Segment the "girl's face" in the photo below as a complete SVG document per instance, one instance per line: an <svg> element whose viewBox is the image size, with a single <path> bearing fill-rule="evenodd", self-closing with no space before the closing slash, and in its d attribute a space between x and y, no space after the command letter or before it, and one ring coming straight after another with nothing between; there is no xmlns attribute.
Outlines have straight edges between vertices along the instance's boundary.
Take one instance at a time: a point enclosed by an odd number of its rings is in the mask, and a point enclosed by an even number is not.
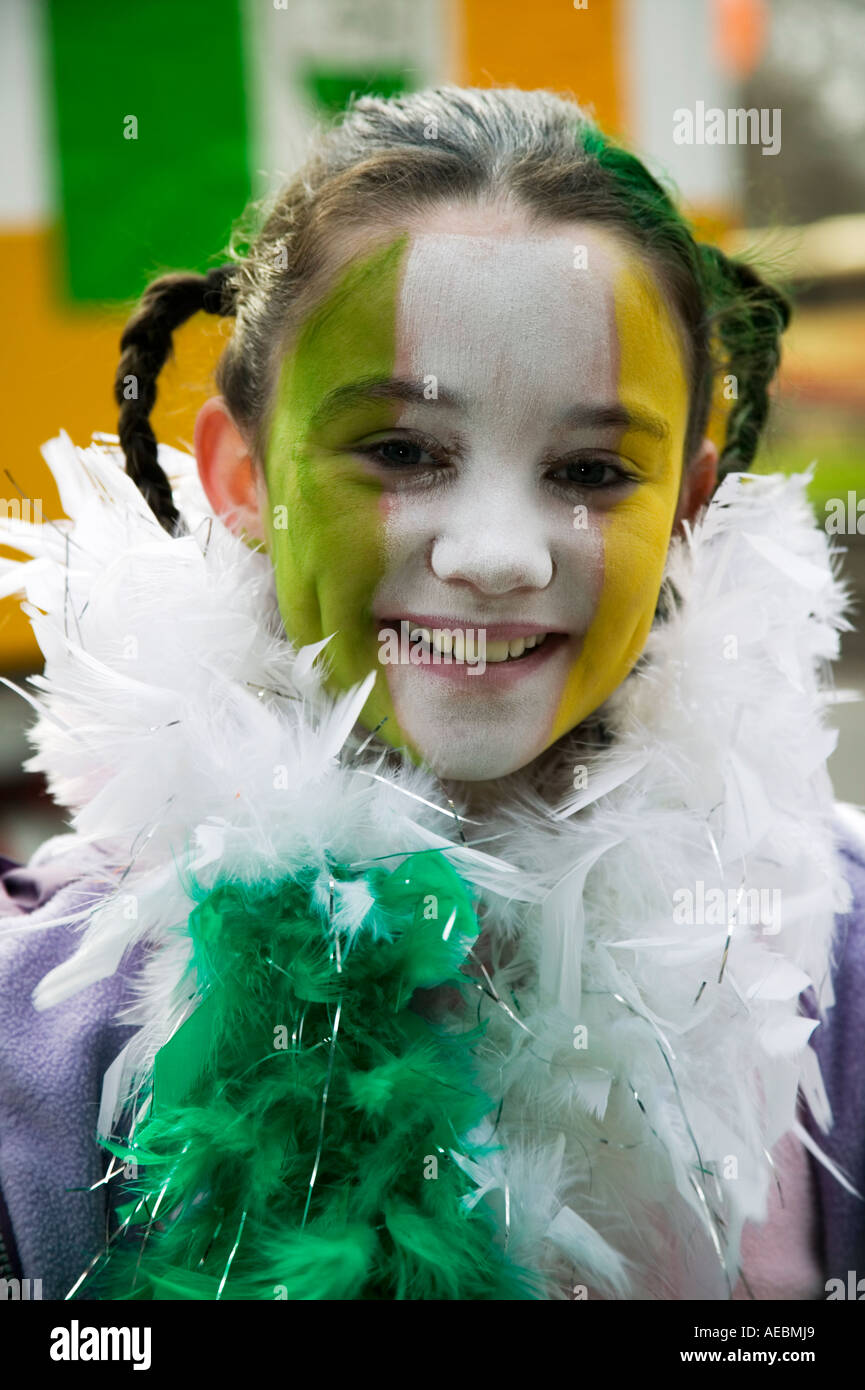
<svg viewBox="0 0 865 1390"><path fill-rule="evenodd" d="M525 765L595 710L625 678L640 654L652 622L679 497L689 400L680 336L656 282L642 259L610 229L566 223L540 232L503 216L450 209L355 256L295 338L281 365L266 458L267 536L286 633L300 646L330 636L331 688L344 690L375 670L378 678L363 712L363 723L425 762L441 776L472 781L504 775Z"/></svg>

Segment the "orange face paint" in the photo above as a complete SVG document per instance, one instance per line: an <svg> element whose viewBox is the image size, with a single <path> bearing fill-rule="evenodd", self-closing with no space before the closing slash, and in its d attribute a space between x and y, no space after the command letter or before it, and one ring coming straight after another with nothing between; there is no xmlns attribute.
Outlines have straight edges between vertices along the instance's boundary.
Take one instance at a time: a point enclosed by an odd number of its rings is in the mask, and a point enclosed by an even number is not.
<svg viewBox="0 0 865 1390"><path fill-rule="evenodd" d="M614 292L619 357L617 397L627 411L656 414L666 427L665 438L654 438L650 433L626 428L617 445L617 453L631 462L641 479L639 485L602 515L604 583L596 614L580 655L569 674L553 731L553 741L598 708L625 678L641 654L653 620L678 500L689 405L689 393L679 334L653 280L634 254L627 257L615 279Z"/></svg>

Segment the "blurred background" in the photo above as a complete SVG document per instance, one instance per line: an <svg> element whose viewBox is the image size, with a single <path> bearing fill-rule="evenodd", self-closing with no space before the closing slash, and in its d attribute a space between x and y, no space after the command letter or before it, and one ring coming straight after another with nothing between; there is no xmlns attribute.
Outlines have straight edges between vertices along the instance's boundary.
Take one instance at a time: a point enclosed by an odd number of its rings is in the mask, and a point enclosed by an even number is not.
<svg viewBox="0 0 865 1390"><path fill-rule="evenodd" d="M112 391L120 333L138 295L152 278L168 269L207 269L218 262L245 204L282 182L301 163L309 131L342 108L353 92L393 93L442 81L546 87L575 97L676 185L698 229L787 283L799 308L787 336L775 414L757 469L799 471L815 461L811 495L821 522L853 491L852 533L836 536L857 601L865 594L865 509L856 535L856 500L865 484L865 0L503 0L137 0L0 0L0 103L3 119L0 189L0 275L6 326L1 345L5 432L0 498L7 515L27 515L25 497L49 519L63 514L39 447L63 428L79 446L117 426ZM0 854L22 861L49 835L66 828L36 775L22 771L32 713L22 697L0 685ZM196 410L212 391L211 373L231 325L198 315L176 337L176 355L163 373L154 423L159 440L190 450ZM780 111L780 149L765 155L762 143L676 143L674 111L707 112L741 107ZM865 802L865 706L842 701L834 708L841 739L831 766L839 798ZM0 675L23 686L41 662L17 599L0 601ZM865 691L865 638L848 634L836 679L838 687Z"/></svg>

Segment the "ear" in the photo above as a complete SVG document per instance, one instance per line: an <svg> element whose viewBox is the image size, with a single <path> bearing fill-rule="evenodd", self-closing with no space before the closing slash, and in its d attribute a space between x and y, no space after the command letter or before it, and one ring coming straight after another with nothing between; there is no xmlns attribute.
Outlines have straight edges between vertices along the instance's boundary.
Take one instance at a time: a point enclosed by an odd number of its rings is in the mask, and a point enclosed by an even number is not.
<svg viewBox="0 0 865 1390"><path fill-rule="evenodd" d="M206 402L197 415L194 434L194 449L201 483L214 512L228 528L245 540L266 541L263 518L267 500L264 481L244 438L234 421L223 398L215 396Z"/></svg>
<svg viewBox="0 0 865 1390"><path fill-rule="evenodd" d="M683 520L693 524L699 512L709 501L717 483L718 449L710 439L705 437L684 472L673 530L680 530Z"/></svg>

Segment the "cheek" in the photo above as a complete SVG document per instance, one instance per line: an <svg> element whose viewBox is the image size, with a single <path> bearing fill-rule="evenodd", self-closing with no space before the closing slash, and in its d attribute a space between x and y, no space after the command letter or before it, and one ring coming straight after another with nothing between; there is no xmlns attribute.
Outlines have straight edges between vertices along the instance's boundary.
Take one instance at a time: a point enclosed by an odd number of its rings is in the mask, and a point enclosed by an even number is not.
<svg viewBox="0 0 865 1390"><path fill-rule="evenodd" d="M281 495L285 500L280 516L274 516L271 547L283 620L289 635L298 645L316 641L334 632L338 634L331 645L336 678L352 683L369 670L370 649L371 599L384 567L384 501L379 488L359 474L354 462L332 457L321 461L302 456L284 479ZM365 670L357 670L357 661L362 657Z"/></svg>
<svg viewBox="0 0 865 1390"><path fill-rule="evenodd" d="M604 530L605 586L598 612L599 631L597 640L611 643L611 627L619 632L615 645L630 664L639 654L653 617L666 559L673 517L674 499L667 496L667 489L642 489L608 517Z"/></svg>
<svg viewBox="0 0 865 1390"><path fill-rule="evenodd" d="M331 458L320 468L303 459L287 481L287 529L273 531L271 553L275 568L280 609L287 633L296 645L307 645L335 633L326 650L331 673L327 684L333 692L343 691L363 680L372 669L379 675L360 720L370 730L382 724L381 737L397 746L405 742L392 703L385 668L378 661L377 627L371 613L374 594L386 567L385 522L390 500L358 474L355 463Z"/></svg>
<svg viewBox="0 0 865 1390"><path fill-rule="evenodd" d="M601 586L593 616L581 648L568 675L556 715L553 740L568 732L602 704L624 679L640 655L653 620L671 532L675 498L669 487L642 487L601 519L599 530L601 541Z"/></svg>
<svg viewBox="0 0 865 1390"><path fill-rule="evenodd" d="M564 591L564 604L560 603L566 611L566 620L572 632L586 635L594 621L604 592L606 571L604 519L600 513L590 513L586 525L573 526L558 548L564 572L558 576L560 589ZM560 610L557 616L564 617Z"/></svg>

